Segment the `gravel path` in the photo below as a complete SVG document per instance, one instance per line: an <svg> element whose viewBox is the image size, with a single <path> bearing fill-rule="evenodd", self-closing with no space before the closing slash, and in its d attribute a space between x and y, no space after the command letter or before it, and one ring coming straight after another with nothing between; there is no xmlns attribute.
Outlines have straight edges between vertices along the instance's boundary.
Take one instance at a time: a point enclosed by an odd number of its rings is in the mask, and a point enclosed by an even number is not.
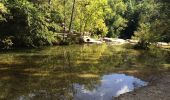
<svg viewBox="0 0 170 100"><path fill-rule="evenodd" d="M132 92L125 94L122 95L114 99L115 100L170 100L170 73L165 75L164 75L156 79L151 83L147 86L143 88L138 89Z"/></svg>

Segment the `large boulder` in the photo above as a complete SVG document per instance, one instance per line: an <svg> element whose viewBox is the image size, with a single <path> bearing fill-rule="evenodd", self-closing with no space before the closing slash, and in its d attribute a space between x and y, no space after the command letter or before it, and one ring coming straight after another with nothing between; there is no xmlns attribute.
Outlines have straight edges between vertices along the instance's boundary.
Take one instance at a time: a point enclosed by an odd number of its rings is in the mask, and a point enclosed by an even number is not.
<svg viewBox="0 0 170 100"><path fill-rule="evenodd" d="M92 38L88 36L83 36L81 37L83 41L83 42L88 43L101 44L102 42L103 41L99 41Z"/></svg>
<svg viewBox="0 0 170 100"><path fill-rule="evenodd" d="M103 37L103 41L108 42L114 45L121 45L129 42L125 41L127 40L116 38L109 38L105 37L104 39Z"/></svg>

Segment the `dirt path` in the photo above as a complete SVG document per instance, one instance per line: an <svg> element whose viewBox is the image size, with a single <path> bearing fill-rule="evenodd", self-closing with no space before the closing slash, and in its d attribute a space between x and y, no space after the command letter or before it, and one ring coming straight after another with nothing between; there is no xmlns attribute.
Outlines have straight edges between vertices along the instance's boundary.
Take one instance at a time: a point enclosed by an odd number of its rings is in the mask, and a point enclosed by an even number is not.
<svg viewBox="0 0 170 100"><path fill-rule="evenodd" d="M170 100L170 73L167 74L162 76L158 78L153 81L147 86L143 88L139 89L129 93L125 94L122 95L117 98L113 99L116 100Z"/></svg>

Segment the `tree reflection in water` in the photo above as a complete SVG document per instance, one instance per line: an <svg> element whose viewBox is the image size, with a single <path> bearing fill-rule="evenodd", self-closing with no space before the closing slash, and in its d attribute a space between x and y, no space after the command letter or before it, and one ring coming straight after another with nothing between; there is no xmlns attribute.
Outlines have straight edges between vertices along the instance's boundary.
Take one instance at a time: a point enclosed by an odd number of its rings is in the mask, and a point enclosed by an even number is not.
<svg viewBox="0 0 170 100"><path fill-rule="evenodd" d="M84 88L90 93L94 94L93 90L94 91L105 90L104 88L106 83L102 81L108 81L107 78L112 79L109 84L116 84L113 80L118 78L113 78L112 73L124 73L138 77L143 79L146 75L146 77L151 74L160 73L160 71L165 71L169 70L170 66L170 62L169 58L170 56L170 52L161 50L154 49L150 51L137 51L132 49L128 49L121 47L116 46L98 45L74 45L62 47L60 46L41 49L27 50L20 50L4 52L0 52L0 99L13 100L20 100L18 99L27 100L29 99L34 100L69 100L76 99L77 93L81 91L77 87ZM129 85L131 81L122 81L125 82L129 82ZM139 84L133 84L137 86ZM106 94L112 94L111 92ZM125 90L128 88L124 88Z"/></svg>

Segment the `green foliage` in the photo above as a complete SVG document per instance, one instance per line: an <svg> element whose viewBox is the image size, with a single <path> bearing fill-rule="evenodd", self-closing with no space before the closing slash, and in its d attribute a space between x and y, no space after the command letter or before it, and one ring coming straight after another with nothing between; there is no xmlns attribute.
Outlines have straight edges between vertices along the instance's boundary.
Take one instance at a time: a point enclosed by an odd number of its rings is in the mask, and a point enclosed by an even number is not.
<svg viewBox="0 0 170 100"><path fill-rule="evenodd" d="M6 7L5 7L3 3L0 3L0 22L5 20L4 14L8 14L6 13L8 12Z"/></svg>
<svg viewBox="0 0 170 100"><path fill-rule="evenodd" d="M158 31L160 35L160 41L170 42L170 16L169 11L170 13L170 2L167 0L160 0L159 3L161 3L160 12L159 20L158 18L155 24L156 28L157 33Z"/></svg>
<svg viewBox="0 0 170 100"><path fill-rule="evenodd" d="M145 42L143 41L148 42L153 42L158 41L158 35L160 34L155 34L154 32L156 31L153 31L157 29L155 28L154 27L155 21L155 17L156 19L159 13L159 4L155 2L153 1L155 0L146 0L142 2L138 5L138 10L140 11L139 20L138 25L139 23L139 26L137 32L135 33L136 37L138 37L140 41Z"/></svg>
<svg viewBox="0 0 170 100"><path fill-rule="evenodd" d="M109 32L107 36L110 37L118 37L122 30L126 27L127 23L127 21L123 16L126 11L127 11L127 7L124 1L123 3L123 0L108 0L108 5L111 10L106 15L106 23L109 28Z"/></svg>
<svg viewBox="0 0 170 100"><path fill-rule="evenodd" d="M1 44L7 44L1 41L11 36L10 40L13 44L12 46L36 47L41 46L48 45L52 45L60 41L65 41L60 38L56 37L57 33L77 33L76 37L77 36L84 35L84 33L91 33L92 36L101 37L120 37L125 39L129 39L133 36L141 41L145 43L151 42L162 41L170 42L170 25L170 16L169 11L170 5L168 1L164 0L76 0L73 2L73 0L1 0L0 5L0 40ZM77 38L71 36L74 34L71 34L67 40L68 44L73 43L77 43ZM73 8L73 3L75 7Z"/></svg>
<svg viewBox="0 0 170 100"><path fill-rule="evenodd" d="M168 38L168 34L167 34L169 30L169 26L168 23L170 23L169 18L166 16L168 15L166 11L167 10L161 11L163 6L162 3L158 2L155 0L143 0L138 6L138 11L140 12L139 19L139 23L138 21L139 26L138 29L135 34L135 37L139 39L140 41L140 45L141 43L143 44L154 43L152 42L162 41L164 37Z"/></svg>
<svg viewBox="0 0 170 100"><path fill-rule="evenodd" d="M49 29L50 26L54 26L53 27L55 26L48 23L46 16L47 16L45 12L43 12L41 8L37 8L33 3L29 2L26 0L13 0L15 1L8 0L10 1L6 1L7 8L8 8L10 12L10 16L11 17L7 18L7 22L2 22L0 26L1 27L1 31L4 33L3 36L12 36L15 38L11 41L13 42L15 46L22 46L33 47L40 46L50 44L54 41L53 31L52 33Z"/></svg>

